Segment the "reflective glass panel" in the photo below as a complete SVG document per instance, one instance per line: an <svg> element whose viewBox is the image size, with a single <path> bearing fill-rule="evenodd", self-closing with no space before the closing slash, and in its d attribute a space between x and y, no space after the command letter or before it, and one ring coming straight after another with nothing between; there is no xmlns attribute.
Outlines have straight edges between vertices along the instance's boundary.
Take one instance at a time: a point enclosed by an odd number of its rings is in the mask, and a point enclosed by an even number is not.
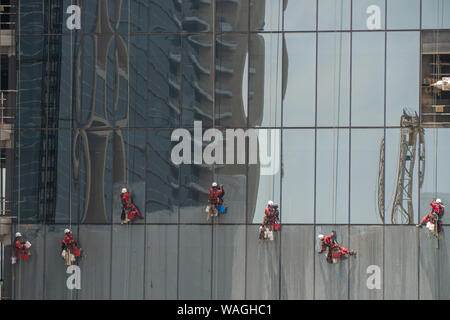
<svg viewBox="0 0 450 320"><path fill-rule="evenodd" d="M378 224L382 222L378 212L377 196L378 184L380 144L384 136L383 129L353 129L351 132L351 176L350 219L350 223L355 224Z"/></svg>
<svg viewBox="0 0 450 320"><path fill-rule="evenodd" d="M332 130L324 129L319 129L317 131L316 190L316 223L334 223L343 224L348 223L349 218L349 199L348 195L349 191L349 129L336 129Z"/></svg>
<svg viewBox="0 0 450 320"><path fill-rule="evenodd" d="M318 0L319 7L318 14L318 30L350 30L350 18L351 0Z"/></svg>
<svg viewBox="0 0 450 320"><path fill-rule="evenodd" d="M283 0L249 0L250 12L250 31L282 31L283 26L282 23Z"/></svg>
<svg viewBox="0 0 450 320"><path fill-rule="evenodd" d="M286 8L284 10L284 31L310 31L316 29L316 16L317 0L297 0L295 1L285 1Z"/></svg>
<svg viewBox="0 0 450 320"><path fill-rule="evenodd" d="M280 126L281 120L281 106L282 92L281 94L283 57L282 50L283 40L281 34L252 34L250 37L249 60L250 67L249 72L249 126Z"/></svg>
<svg viewBox="0 0 450 320"><path fill-rule="evenodd" d="M216 0L216 30L220 32L243 31L248 31L248 20L249 4L249 0L236 0L232 1L228 0Z"/></svg>
<svg viewBox="0 0 450 320"><path fill-rule="evenodd" d="M283 126L314 126L315 122L315 80L316 58L316 38L315 34L286 34L286 49L285 60L283 64L284 81L283 96Z"/></svg>
<svg viewBox="0 0 450 320"><path fill-rule="evenodd" d="M450 0L422 0L422 29L446 29L450 28Z"/></svg>
<svg viewBox="0 0 450 320"><path fill-rule="evenodd" d="M385 34L378 32L374 33L364 32L357 32L352 35L353 39L352 44L352 67L351 124L354 126L382 126L384 122L384 50Z"/></svg>
<svg viewBox="0 0 450 320"><path fill-rule="evenodd" d="M347 126L349 122L350 88L350 33L320 33L318 40L318 48L317 111L317 122L318 126Z"/></svg>
<svg viewBox="0 0 450 320"><path fill-rule="evenodd" d="M315 133L313 129L285 129L283 132L283 160L282 199L281 215L282 223L314 223L314 163Z"/></svg>
<svg viewBox="0 0 450 320"><path fill-rule="evenodd" d="M387 29L416 29L420 28L420 0L387 0ZM427 1L421 1L424 2L429 2Z"/></svg>

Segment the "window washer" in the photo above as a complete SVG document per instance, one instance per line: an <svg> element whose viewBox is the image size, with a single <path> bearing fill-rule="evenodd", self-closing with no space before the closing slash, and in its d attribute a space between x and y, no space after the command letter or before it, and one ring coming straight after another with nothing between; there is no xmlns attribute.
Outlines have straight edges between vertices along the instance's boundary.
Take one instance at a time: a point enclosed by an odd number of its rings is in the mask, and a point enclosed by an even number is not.
<svg viewBox="0 0 450 320"><path fill-rule="evenodd" d="M269 200L267 208L265 210L265 214L262 225L259 229L260 239L268 240L273 240L273 232L278 230L279 226L279 216L278 205L274 204L273 200Z"/></svg>
<svg viewBox="0 0 450 320"><path fill-rule="evenodd" d="M131 197L131 193L125 188L123 188L121 192L122 210L121 221L122 219L121 224L127 223L134 220L137 216L141 219L144 219L143 218L140 213L140 212L137 208L133 203Z"/></svg>
<svg viewBox="0 0 450 320"><path fill-rule="evenodd" d="M218 216L218 213L226 213L226 209L223 205L223 197L225 193L224 191L223 184L220 184L220 186L215 182L213 182L209 190L209 198L208 200L209 204L207 208L208 215L207 219L208 221L210 216Z"/></svg>
<svg viewBox="0 0 450 320"><path fill-rule="evenodd" d="M441 226L441 219L444 213L444 207L445 207L442 203L441 199L436 199L435 201L434 197L430 203L431 208L432 206L432 211L423 218L420 224L416 225L416 227L420 228L428 222L429 222L434 225L437 221L438 225L438 232L440 232Z"/></svg>
<svg viewBox="0 0 450 320"><path fill-rule="evenodd" d="M332 231L329 235L325 236L321 234L318 235L318 239L322 242L321 245L321 250L317 251L320 255L327 247L328 248L326 258L329 263L334 262L332 263L337 263L337 260L342 256L346 254L351 255L356 255L356 252L352 250L350 251L344 247L338 244L336 240L336 232Z"/></svg>
<svg viewBox="0 0 450 320"><path fill-rule="evenodd" d="M62 241L62 257L65 259L66 265L71 265L73 261L74 262L75 262L77 257L78 259L81 255L81 250L78 246L78 244L75 240L72 233L70 229L65 229L64 231L65 237Z"/></svg>
<svg viewBox="0 0 450 320"><path fill-rule="evenodd" d="M12 260L12 264L15 264L18 259L19 259L19 255L21 255L22 260L28 260L30 254L29 251L31 244L29 241L24 242L23 240L22 242L22 236L20 232L17 232L15 235L14 245L15 255Z"/></svg>

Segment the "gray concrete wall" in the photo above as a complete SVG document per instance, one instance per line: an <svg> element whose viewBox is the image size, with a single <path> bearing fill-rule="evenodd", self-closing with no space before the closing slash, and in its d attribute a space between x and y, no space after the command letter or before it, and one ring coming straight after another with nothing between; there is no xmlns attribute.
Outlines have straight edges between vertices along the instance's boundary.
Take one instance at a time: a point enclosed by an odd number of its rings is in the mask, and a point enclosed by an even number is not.
<svg viewBox="0 0 450 320"><path fill-rule="evenodd" d="M60 299L64 300L87 299L236 299L344 299L450 299L450 280L447 276L450 272L450 237L445 233L447 225L441 235L439 250L435 248L435 239L427 237L427 229L418 229L413 226L383 225L362 226L358 225L282 225L281 231L275 233L275 241L262 241L258 239L258 225L217 224L197 225L158 224L146 225L140 223L128 225L86 225L72 226L75 238L79 241L86 255L79 263L81 274L81 289L69 290L66 285L69 275L60 254L65 225L20 225L20 231L32 244L30 261L19 261L6 276L12 281L12 299ZM356 257L349 257L336 265L326 263L324 254L317 254L320 244L316 237L320 233L328 234L333 229L337 231L339 244L357 251ZM381 288L368 289L369 266L380 266Z"/></svg>

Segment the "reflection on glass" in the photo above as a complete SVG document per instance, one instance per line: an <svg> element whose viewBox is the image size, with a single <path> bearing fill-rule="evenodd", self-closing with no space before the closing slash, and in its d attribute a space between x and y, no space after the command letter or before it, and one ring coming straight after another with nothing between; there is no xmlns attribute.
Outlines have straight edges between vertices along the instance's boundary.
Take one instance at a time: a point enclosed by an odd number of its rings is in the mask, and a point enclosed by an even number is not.
<svg viewBox="0 0 450 320"><path fill-rule="evenodd" d="M316 217L316 223L348 223L349 207L348 203L349 165L349 131L346 129L337 129L331 130L325 129L317 130L317 160L316 164L317 168L316 185L316 206L317 210Z"/></svg>
<svg viewBox="0 0 450 320"><path fill-rule="evenodd" d="M318 14L318 30L350 30L350 16L351 0L318 0L319 7Z"/></svg>
<svg viewBox="0 0 450 320"><path fill-rule="evenodd" d="M250 10L250 31L282 31L282 23L283 0L249 0Z"/></svg>
<svg viewBox="0 0 450 320"><path fill-rule="evenodd" d="M353 14L352 21L352 28L355 30L370 30L385 29L385 0L358 0L356 1L352 1L352 10Z"/></svg>
<svg viewBox="0 0 450 320"><path fill-rule="evenodd" d="M387 29L418 29L420 22L420 0L387 0ZM421 1L426 3L430 1L428 1Z"/></svg>
<svg viewBox="0 0 450 320"><path fill-rule="evenodd" d="M446 29L450 28L450 0L427 0L422 2L422 29Z"/></svg>
<svg viewBox="0 0 450 320"><path fill-rule="evenodd" d="M177 35L150 35L148 39L149 41L149 46L142 56L143 61L148 61L149 65L149 79L148 83L149 91L149 106L148 115L149 121L143 124L144 127L178 127L181 111L181 103L180 99L181 91L181 38ZM140 68L138 63L137 68Z"/></svg>
<svg viewBox="0 0 450 320"><path fill-rule="evenodd" d="M219 32L242 31L248 31L248 20L249 0L236 0L232 1L226 0L216 0L216 30ZM263 2L262 0L257 2ZM259 4L253 4L254 6Z"/></svg>
<svg viewBox="0 0 450 320"><path fill-rule="evenodd" d="M281 134L279 129L262 129L257 130L258 142L258 163L248 165L248 194L247 199L248 219L248 223L261 223L264 216L264 211L267 206L269 199L278 204L280 204L280 198L281 144ZM280 217L283 217L281 212Z"/></svg>
<svg viewBox="0 0 450 320"><path fill-rule="evenodd" d="M212 13L213 5L211 1L186 0L182 0L182 6L183 18L181 22L182 31L189 32L211 32L213 28L211 24L212 22Z"/></svg>
<svg viewBox="0 0 450 320"><path fill-rule="evenodd" d="M419 212L418 207L418 187L419 181L418 177L419 161L419 143L417 135L416 145L410 147L412 151L415 147L416 153L416 158L414 164L414 169L412 173L412 203L408 204L408 200L404 200L392 211L394 205L395 193L398 188L399 195L404 194L403 199L408 199L407 193L409 192L409 187L410 183L409 176L409 169L412 164L410 162L411 157L406 156L401 162L399 158L400 152L400 129L395 129L391 128L386 130L385 149L385 206L385 223L390 224L394 221L399 224L407 222L407 215L402 216L401 213L403 209L412 217L416 220ZM400 171L402 166L407 170ZM405 139L410 140L409 135ZM399 173L401 179L398 181Z"/></svg>
<svg viewBox="0 0 450 320"><path fill-rule="evenodd" d="M194 127L194 121L202 121L204 127L211 127L213 118L212 73L212 36L206 35L193 34L184 36L182 42L183 53L181 62L182 64L182 82L179 90L182 90L182 125L186 127Z"/></svg>
<svg viewBox="0 0 450 320"><path fill-rule="evenodd" d="M319 33L318 54L318 68L317 109L317 122L318 126L347 126L349 121L350 75L350 33Z"/></svg>
<svg viewBox="0 0 450 320"><path fill-rule="evenodd" d="M316 29L316 8L317 0L297 0L293 1L286 1L285 3L286 7L284 11L284 31L308 31Z"/></svg>
<svg viewBox="0 0 450 320"><path fill-rule="evenodd" d="M173 164L171 160L171 143L169 143L171 134L171 130L147 130L146 162L144 162L146 169L145 182L146 180L146 205L147 221L154 222L178 222L178 217L179 195L180 191L179 180L179 167Z"/></svg>
<svg viewBox="0 0 450 320"><path fill-rule="evenodd" d="M434 198L440 198L445 206L448 207L450 203L450 186L448 182L450 178L450 171L448 168L448 160L450 156L450 146L448 142L450 138L450 129L446 128L425 128L425 145L426 151L425 170L424 181L420 191L420 218L421 218L431 211L429 203ZM449 220L448 215L443 215L443 223L448 223Z"/></svg>
<svg viewBox="0 0 450 320"><path fill-rule="evenodd" d="M310 130L298 129L283 130L283 175L282 184L283 192L281 216L282 223L314 223L314 156L315 134L313 129Z"/></svg>
<svg viewBox="0 0 450 320"><path fill-rule="evenodd" d="M352 89L351 124L354 126L381 126L384 122L384 53L385 34L381 32L372 33L366 32L353 33L352 52Z"/></svg>
<svg viewBox="0 0 450 320"><path fill-rule="evenodd" d="M249 61L250 66L249 75L249 122L250 126L280 126L281 120L281 108L282 90L281 92L283 59L282 48L283 40L281 34L256 34L250 36Z"/></svg>
<svg viewBox="0 0 450 320"><path fill-rule="evenodd" d="M378 212L377 197L377 187L378 176L380 143L384 136L383 129L353 129L351 132L351 182L350 222L353 224L378 224L382 222Z"/></svg>
<svg viewBox="0 0 450 320"><path fill-rule="evenodd" d="M420 36L419 32L390 32L387 34L386 89L386 126L398 126L400 122L400 117L403 112L403 108L408 108L412 113L415 112L419 113L419 108L418 104L419 98L419 78L420 56Z"/></svg>
<svg viewBox="0 0 450 320"><path fill-rule="evenodd" d="M230 126L243 128L247 126L248 104L248 35L226 34L221 34L216 36L216 96L215 117L217 126Z"/></svg>
<svg viewBox="0 0 450 320"><path fill-rule="evenodd" d="M18 1L12 3L17 3L17 11L19 14L19 18L15 20L17 20L19 24L17 28L18 32L23 33L32 34L38 34L47 33L46 13L46 5L45 1L39 0L30 0L28 1Z"/></svg>
<svg viewBox="0 0 450 320"><path fill-rule="evenodd" d="M314 126L315 120L315 94L316 36L313 34L286 34L286 51L283 71L285 80L284 96L283 103L283 124L286 126Z"/></svg>

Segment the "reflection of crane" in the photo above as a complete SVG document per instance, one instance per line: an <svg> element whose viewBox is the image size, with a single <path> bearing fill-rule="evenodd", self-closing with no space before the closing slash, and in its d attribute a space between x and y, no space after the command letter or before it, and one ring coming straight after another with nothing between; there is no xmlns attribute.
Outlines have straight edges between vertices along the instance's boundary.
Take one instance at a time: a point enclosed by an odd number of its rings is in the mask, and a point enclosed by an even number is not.
<svg viewBox="0 0 450 320"><path fill-rule="evenodd" d="M417 145L418 145L419 161L419 189L423 183L425 164L424 130L420 126L420 120L418 114L412 115L404 110L400 120L400 134L399 155L397 179L394 198L391 213L391 223L395 224L400 223L412 223L414 215L413 212L412 193L414 168L416 156ZM380 216L384 222L384 216L382 208L384 208L384 141L383 139L380 151L379 173L378 182L378 206Z"/></svg>

